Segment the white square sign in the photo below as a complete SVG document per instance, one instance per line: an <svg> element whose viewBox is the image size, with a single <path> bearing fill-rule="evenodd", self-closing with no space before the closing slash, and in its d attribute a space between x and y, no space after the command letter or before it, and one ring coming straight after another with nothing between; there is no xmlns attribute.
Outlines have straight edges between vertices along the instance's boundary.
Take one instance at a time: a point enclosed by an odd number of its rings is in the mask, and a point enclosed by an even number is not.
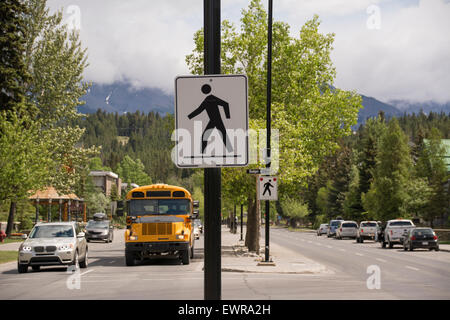
<svg viewBox="0 0 450 320"><path fill-rule="evenodd" d="M180 76L175 79L175 138L176 142L175 153L172 158L176 160L176 166L183 168L228 167L244 166L248 165L248 98L247 77L243 75L215 75L193 76Z"/></svg>
<svg viewBox="0 0 450 320"><path fill-rule="evenodd" d="M260 176L258 179L259 184L258 188L259 192L259 200L271 200L275 201L278 200L277 185L278 187L278 178L275 176Z"/></svg>

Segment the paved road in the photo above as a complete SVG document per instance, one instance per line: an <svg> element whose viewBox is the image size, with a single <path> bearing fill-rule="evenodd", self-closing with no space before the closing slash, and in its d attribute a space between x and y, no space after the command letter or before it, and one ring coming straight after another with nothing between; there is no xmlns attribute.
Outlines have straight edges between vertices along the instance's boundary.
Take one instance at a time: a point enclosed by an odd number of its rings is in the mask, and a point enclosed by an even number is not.
<svg viewBox="0 0 450 320"><path fill-rule="evenodd" d="M347 286L352 283L367 287L367 280L373 273L373 269L368 269L369 265L380 269L380 289L367 290L382 293L384 299L450 299L450 252L439 252L417 249L412 252L403 250L402 246L397 245L392 249L382 249L379 243L371 241L366 241L361 245L350 239L338 240L334 238L328 238L324 235L319 237L314 233L290 232L285 229L271 229L271 240L280 245L299 252L309 258L325 265L336 273L330 278L329 283L323 282L323 287L318 291L311 288L313 299L321 297L321 289L328 296L333 290L337 295L331 299L338 298L338 294L348 295ZM317 281L322 283L323 277ZM363 291L361 298L366 296Z"/></svg>
<svg viewBox="0 0 450 320"><path fill-rule="evenodd" d="M322 237L318 238L313 234L295 233L282 229L273 229L271 233L273 241L289 250L300 250L303 255L324 264L334 272L330 274L311 275L299 274L262 274L222 272L222 299L229 299L412 299L450 298L450 253L440 252L404 252L399 249L383 250L371 243L357 244L352 240L341 241ZM39 272L34 272L30 269L27 274L18 274L15 263L0 264L0 299L162 299L166 300L179 299L203 299L203 238L196 241L196 255L189 266L182 265L177 258L160 259L134 267L125 267L124 253L123 231L116 231L113 244L89 242L90 256L90 263L87 269L80 269L78 274L71 274L60 268L46 267ZM369 276L366 272L368 265L379 265L381 272L381 289L368 290L366 281Z"/></svg>

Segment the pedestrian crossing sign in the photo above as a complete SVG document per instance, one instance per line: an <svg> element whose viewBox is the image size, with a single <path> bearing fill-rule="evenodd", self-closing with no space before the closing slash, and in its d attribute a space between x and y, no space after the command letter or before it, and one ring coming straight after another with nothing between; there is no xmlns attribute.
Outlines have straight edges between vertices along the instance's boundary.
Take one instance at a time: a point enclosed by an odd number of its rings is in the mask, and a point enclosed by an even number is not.
<svg viewBox="0 0 450 320"><path fill-rule="evenodd" d="M277 190L278 182L278 178L275 176L261 176L258 178L259 186L258 184L259 189L257 190L259 190L258 195L259 193L259 200L264 200L277 201L278 199L278 194Z"/></svg>
<svg viewBox="0 0 450 320"><path fill-rule="evenodd" d="M233 167L248 166L248 100L247 79L246 75L211 75L199 76L191 75L189 76L178 76L175 80L175 134L171 138L175 140L176 145L172 153L172 159L177 166L182 168Z"/></svg>

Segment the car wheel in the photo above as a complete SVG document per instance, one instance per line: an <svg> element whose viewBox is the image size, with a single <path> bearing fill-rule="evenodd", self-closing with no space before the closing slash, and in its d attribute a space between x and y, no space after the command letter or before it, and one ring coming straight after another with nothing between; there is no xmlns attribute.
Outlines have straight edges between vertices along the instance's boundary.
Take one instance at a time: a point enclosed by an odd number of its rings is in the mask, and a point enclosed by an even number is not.
<svg viewBox="0 0 450 320"><path fill-rule="evenodd" d="M363 244L364 240L361 236L360 241L361 244L362 242Z"/></svg>
<svg viewBox="0 0 450 320"><path fill-rule="evenodd" d="M181 258L182 262L184 265L188 265L190 262L190 249L186 249L188 250L183 250L181 253Z"/></svg>
<svg viewBox="0 0 450 320"><path fill-rule="evenodd" d="M125 255L126 265L129 266L134 266L136 265L136 261L134 253L130 252L126 252Z"/></svg>
<svg viewBox="0 0 450 320"><path fill-rule="evenodd" d="M403 246L404 251L407 251L408 250L405 244Z"/></svg>
<svg viewBox="0 0 450 320"><path fill-rule="evenodd" d="M386 242L382 241L382 248L386 248Z"/></svg>
<svg viewBox="0 0 450 320"><path fill-rule="evenodd" d="M436 246L435 251L440 251L439 247L437 247Z"/></svg>
<svg viewBox="0 0 450 320"><path fill-rule="evenodd" d="M389 249L392 249L393 248L393 244L388 237L388 245Z"/></svg>
<svg viewBox="0 0 450 320"><path fill-rule="evenodd" d="M88 250L86 249L85 255L83 260L79 262L79 264L80 268L87 268L88 264Z"/></svg>
<svg viewBox="0 0 450 320"><path fill-rule="evenodd" d="M194 258L194 247L193 245L191 249L190 252L191 250L190 259L192 259Z"/></svg>
<svg viewBox="0 0 450 320"><path fill-rule="evenodd" d="M32 266L32 270L35 271L39 271L40 270L40 266Z"/></svg>
<svg viewBox="0 0 450 320"><path fill-rule="evenodd" d="M79 266L79 262L78 251L75 251L75 255L71 264L73 266L75 266L75 268Z"/></svg>
<svg viewBox="0 0 450 320"><path fill-rule="evenodd" d="M413 251L413 248L411 243L409 246L409 251Z"/></svg>
<svg viewBox="0 0 450 320"><path fill-rule="evenodd" d="M18 263L18 272L21 273L27 273L28 269L28 265L24 264L22 264Z"/></svg>

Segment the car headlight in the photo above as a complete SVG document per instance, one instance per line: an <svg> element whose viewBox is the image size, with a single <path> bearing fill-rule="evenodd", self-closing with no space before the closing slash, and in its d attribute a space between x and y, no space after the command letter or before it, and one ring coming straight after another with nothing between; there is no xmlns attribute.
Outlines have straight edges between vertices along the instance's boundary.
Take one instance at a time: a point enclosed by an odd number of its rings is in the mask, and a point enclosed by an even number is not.
<svg viewBox="0 0 450 320"><path fill-rule="evenodd" d="M19 251L30 252L32 250L31 246L27 245L24 245L22 244L19 249Z"/></svg>
<svg viewBox="0 0 450 320"><path fill-rule="evenodd" d="M184 239L184 235L182 234L180 234L175 237L178 239Z"/></svg>
<svg viewBox="0 0 450 320"><path fill-rule="evenodd" d="M138 236L130 236L130 240L133 241L134 241L138 240Z"/></svg>
<svg viewBox="0 0 450 320"><path fill-rule="evenodd" d="M64 245L59 245L58 248L59 251L69 251L73 249L73 244L62 244Z"/></svg>

